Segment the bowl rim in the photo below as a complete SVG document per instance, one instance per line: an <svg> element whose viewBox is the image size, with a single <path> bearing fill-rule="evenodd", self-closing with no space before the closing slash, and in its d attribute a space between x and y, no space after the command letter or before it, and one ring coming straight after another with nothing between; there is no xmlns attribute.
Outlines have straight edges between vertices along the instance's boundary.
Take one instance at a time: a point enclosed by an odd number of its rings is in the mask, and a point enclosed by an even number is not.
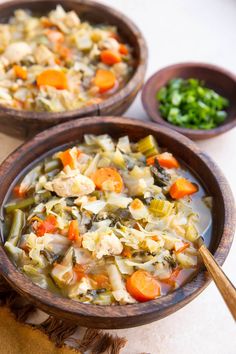
<svg viewBox="0 0 236 354"><path fill-rule="evenodd" d="M218 72L227 77L236 83L236 75L229 70L214 64L204 62L193 61L189 62L182 62L173 64L166 66L155 72L151 75L144 85L141 96L142 104L144 108L150 119L158 123L166 126L177 131L182 134L193 139L203 139L216 136L230 130L236 126L236 114L233 120L222 124L215 128L207 130L199 129L194 129L179 127L172 124L165 120L160 114L149 102L150 94L156 94L152 88L154 87L153 83L157 81L160 76L164 75L168 71L173 69L188 68L205 68L214 72Z"/></svg>
<svg viewBox="0 0 236 354"><path fill-rule="evenodd" d="M100 103L87 106L69 111L55 112L41 112L21 110L10 108L0 104L0 108L1 114L9 115L17 117L20 120L28 119L29 125L32 119L32 124L38 121L50 122L55 119L59 123L66 118L70 119L79 116L84 116L93 115L95 111L97 116L99 116L101 110L104 110L117 103L125 100L128 96L132 95L140 89L142 85L139 78L143 78L146 72L148 53L147 43L139 27L127 16L118 10L106 4L90 0L70 0L76 3L85 4L89 6L98 8L102 11L110 13L118 19L122 23L126 25L135 36L139 49L139 62L132 76L126 84L122 88ZM60 0L60 2L56 0L9 0L11 1L5 0L0 3L0 11L4 9L11 8L12 6L24 4L31 4L35 2L40 2L44 3L51 2L55 2L55 6L59 3L63 6L63 4L68 2L65 0ZM1 22L1 15L0 17L0 24Z"/></svg>
<svg viewBox="0 0 236 354"><path fill-rule="evenodd" d="M66 298L62 298L47 290L41 288L36 285L15 267L5 251L2 243L0 243L0 273L18 292L32 302L36 303L38 307L52 314L61 314L62 317L72 318L83 325L89 319L94 321L93 325L89 324L90 327L111 328L121 328L144 324L162 318L179 309L189 302L204 290L210 282L210 278L202 271L190 282L179 288L176 291L161 298L144 303L119 306L107 306L87 304L83 304ZM119 124L121 127L127 124L135 129L137 125L146 129L152 130L156 136L159 131L173 139L177 140L193 153L198 155L210 171L214 171L214 177L220 189L225 188L222 194L223 202L223 207L225 211L225 218L224 229L219 243L214 254L216 260L221 266L224 262L232 244L236 220L234 209L234 201L232 193L227 181L221 171L208 155L204 153L196 146L194 142L178 133L163 126L135 119L121 117L118 122L117 117L89 117L68 122L55 126L38 134L30 140L23 144L8 156L0 166L0 181L4 179L4 176L17 159L41 144L46 146L45 141L72 129L77 129L94 124L100 126L104 125ZM127 308L132 310L131 314L127 315ZM139 323L129 322L129 320L139 320ZM144 314L148 316L148 320L143 318ZM23 289L22 284L27 285ZM5 197L6 193L2 196Z"/></svg>

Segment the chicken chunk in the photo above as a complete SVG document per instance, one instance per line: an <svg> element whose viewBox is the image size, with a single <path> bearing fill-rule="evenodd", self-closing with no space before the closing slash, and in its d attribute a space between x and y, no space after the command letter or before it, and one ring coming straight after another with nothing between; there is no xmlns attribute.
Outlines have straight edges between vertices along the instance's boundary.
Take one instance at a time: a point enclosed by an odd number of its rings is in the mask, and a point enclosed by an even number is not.
<svg viewBox="0 0 236 354"><path fill-rule="evenodd" d="M123 246L118 237L114 234L112 230L108 228L101 228L96 231L92 232L88 232L83 235L83 242L82 240L83 247L87 249L92 252L96 257L96 258L100 259L105 255L120 255L123 249Z"/></svg>
<svg viewBox="0 0 236 354"><path fill-rule="evenodd" d="M32 50L30 46L25 42L14 42L16 43L11 43L6 49L3 55L4 57L8 59L10 63L12 63L21 61L24 57L32 53Z"/></svg>
<svg viewBox="0 0 236 354"><path fill-rule="evenodd" d="M76 170L72 170L64 172L62 172L58 175L50 182L45 183L44 188L48 190L53 191L60 197L77 197L85 195L92 193L95 189L95 185L93 181L89 178L81 174L77 168Z"/></svg>

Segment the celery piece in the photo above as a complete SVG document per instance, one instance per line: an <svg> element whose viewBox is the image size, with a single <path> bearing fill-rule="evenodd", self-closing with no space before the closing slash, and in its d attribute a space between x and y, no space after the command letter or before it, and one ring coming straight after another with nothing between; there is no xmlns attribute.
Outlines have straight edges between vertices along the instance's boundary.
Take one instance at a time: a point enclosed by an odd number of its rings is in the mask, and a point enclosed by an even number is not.
<svg viewBox="0 0 236 354"><path fill-rule="evenodd" d="M151 156L159 153L159 150L158 145L153 135L148 135L148 136L138 141L137 146L138 144L138 151L142 153L147 157L149 157Z"/></svg>
<svg viewBox="0 0 236 354"><path fill-rule="evenodd" d="M171 212L173 208L174 204L168 201L157 199L153 199L150 204L149 209L150 212L156 216L160 216L160 217L169 215Z"/></svg>

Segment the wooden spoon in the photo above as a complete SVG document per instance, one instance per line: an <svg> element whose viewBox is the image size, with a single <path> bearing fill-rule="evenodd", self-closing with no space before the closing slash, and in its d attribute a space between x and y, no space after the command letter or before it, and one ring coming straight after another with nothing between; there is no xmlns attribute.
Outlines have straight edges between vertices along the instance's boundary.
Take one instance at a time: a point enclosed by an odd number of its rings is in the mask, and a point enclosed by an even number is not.
<svg viewBox="0 0 236 354"><path fill-rule="evenodd" d="M215 283L222 296L236 322L236 289L234 286L225 274L214 258L210 252L207 248L202 237L197 240L197 244L199 252L207 269Z"/></svg>

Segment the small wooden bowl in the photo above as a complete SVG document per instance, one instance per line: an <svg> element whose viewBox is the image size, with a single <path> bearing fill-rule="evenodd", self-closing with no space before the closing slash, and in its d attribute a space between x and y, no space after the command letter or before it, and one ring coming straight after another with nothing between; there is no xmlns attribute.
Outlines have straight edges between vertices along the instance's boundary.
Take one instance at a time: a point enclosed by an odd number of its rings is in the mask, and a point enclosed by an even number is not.
<svg viewBox="0 0 236 354"><path fill-rule="evenodd" d="M231 129L236 126L236 76L226 70L213 65L200 63L181 63L166 67L157 72L149 78L143 89L142 96L142 101L144 108L151 119L156 122L164 125L175 130L192 139L195 140L205 139L219 135ZM225 97L229 100L229 107L227 110L228 116L224 123L216 128L209 130L195 130L186 128L178 127L166 121L159 113L159 104L156 98L156 94L160 88L166 85L168 81L174 78L180 78L185 78L183 79L192 78L200 79L204 81L207 87L211 88L221 95Z"/></svg>
<svg viewBox="0 0 236 354"><path fill-rule="evenodd" d="M0 130L9 134L16 136L20 136L25 138L56 124L81 117L90 116L117 115L123 114L129 107L135 98L142 86L146 70L147 60L148 53L146 43L142 34L133 22L123 14L112 8L97 2L86 0L61 0L59 3L63 6L66 11L74 10L80 17L93 23L105 23L117 26L119 34L133 48L133 52L136 64L133 75L127 84L119 91L109 98L98 104L91 105L77 110L55 113L43 112L25 111L8 108L0 105ZM5 2L0 4L0 23L6 23L15 10L21 8L30 10L38 15L47 13L51 10L55 8L58 3L58 0L14 0Z"/></svg>
<svg viewBox="0 0 236 354"><path fill-rule="evenodd" d="M200 151L198 147L187 138L163 126L143 121L116 117L89 117L68 122L49 129L37 135L31 140L20 147L7 158L0 167L0 205L4 205L8 191L12 188L14 182L19 175L31 168L33 162L41 159L51 151L65 147L83 139L84 134L103 134L107 133L116 138L127 134L133 142L152 133L156 137L160 145L165 147L188 166L194 174L201 177L201 183L205 188L207 194L213 196L213 229L210 249L221 266L224 261L231 247L235 226L235 218L234 203L231 191L225 178L219 169L209 157ZM202 270L193 280L169 295L149 302L120 306L103 306L84 304L65 298L60 297L35 285L15 267L4 250L3 243L3 234L0 236L0 273L10 284L17 291L37 306L48 313L74 321L82 326L101 328L121 328L137 326L157 320L169 315L184 306L202 292L205 287L209 284L210 280L206 272ZM3 207L1 213L1 220L4 220Z"/></svg>

